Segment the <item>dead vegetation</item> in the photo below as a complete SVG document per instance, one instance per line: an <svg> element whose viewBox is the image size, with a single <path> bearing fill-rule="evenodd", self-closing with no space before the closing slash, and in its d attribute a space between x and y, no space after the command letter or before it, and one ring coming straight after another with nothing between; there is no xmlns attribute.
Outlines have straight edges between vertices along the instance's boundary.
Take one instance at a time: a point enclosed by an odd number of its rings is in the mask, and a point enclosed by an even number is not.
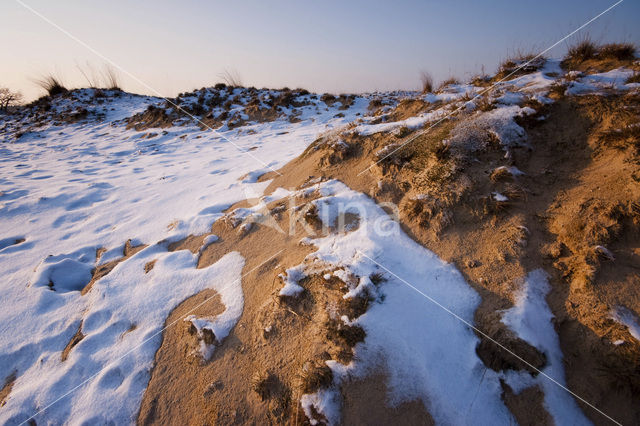
<svg viewBox="0 0 640 426"><path fill-rule="evenodd" d="M82 331L82 322L80 322L78 329L74 335L67 344L61 354L61 361L64 362L68 357L72 349L85 337Z"/></svg>
<svg viewBox="0 0 640 426"><path fill-rule="evenodd" d="M502 61L495 76L493 77L493 81L497 81L509 78L513 78L534 72L540 69L546 63L546 57L537 54L532 52L517 51L511 56Z"/></svg>
<svg viewBox="0 0 640 426"><path fill-rule="evenodd" d="M424 94L433 92L434 87L434 83L433 78L430 73L426 71L422 71L420 74L421 92Z"/></svg>
<svg viewBox="0 0 640 426"><path fill-rule="evenodd" d="M87 62L87 63L84 67L79 65L76 66L79 71L87 83L87 87L96 89L101 88L108 90L120 91L120 78L118 72L110 64L105 64L101 70L95 69L92 65Z"/></svg>
<svg viewBox="0 0 640 426"><path fill-rule="evenodd" d="M448 86L460 84L460 80L453 76L451 76L440 83L438 87L437 91L442 91L448 87Z"/></svg>
<svg viewBox="0 0 640 426"><path fill-rule="evenodd" d="M17 378L17 372L13 371L9 376L5 378L3 386L0 390L0 407L4 406L7 398L11 392L14 383Z"/></svg>
<svg viewBox="0 0 640 426"><path fill-rule="evenodd" d="M598 44L586 36L579 40L574 44L569 47L567 53L563 59L561 64L563 68L568 70L604 72L616 68L623 66L632 67L636 58L635 56L637 49L635 45L631 43L620 43Z"/></svg>
<svg viewBox="0 0 640 426"><path fill-rule="evenodd" d="M53 97L59 95L64 94L68 92L68 90L63 84L59 78L51 74L33 80L35 84L46 92L48 96Z"/></svg>

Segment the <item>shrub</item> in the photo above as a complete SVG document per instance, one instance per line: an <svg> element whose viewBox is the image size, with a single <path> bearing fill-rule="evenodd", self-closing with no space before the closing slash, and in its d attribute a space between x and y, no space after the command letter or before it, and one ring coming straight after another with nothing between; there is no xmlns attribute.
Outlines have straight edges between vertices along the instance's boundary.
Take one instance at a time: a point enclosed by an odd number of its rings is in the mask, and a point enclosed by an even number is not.
<svg viewBox="0 0 640 426"><path fill-rule="evenodd" d="M542 56L538 56L535 52L531 52L517 51L513 56L509 57L502 62L498 68L498 71L495 77L497 79L501 79L511 75L516 76L530 73L536 71L542 67L546 61L546 57Z"/></svg>
<svg viewBox="0 0 640 426"><path fill-rule="evenodd" d="M10 107L19 104L22 100L22 94L19 92L14 92L9 89L4 87L0 87L0 111L6 111Z"/></svg>

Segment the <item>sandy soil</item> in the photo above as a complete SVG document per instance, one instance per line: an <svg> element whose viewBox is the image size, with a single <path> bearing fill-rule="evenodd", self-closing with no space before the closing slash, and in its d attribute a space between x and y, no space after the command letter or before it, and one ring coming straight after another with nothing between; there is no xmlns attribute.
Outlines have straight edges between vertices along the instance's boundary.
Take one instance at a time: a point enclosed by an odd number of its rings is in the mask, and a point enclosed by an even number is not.
<svg viewBox="0 0 640 426"><path fill-rule="evenodd" d="M545 120L522 120L532 148L515 149L510 160L505 160L503 148L492 143L476 155L477 161L437 150L437 144L452 131L448 122L422 138L396 162L374 165L376 151L394 140L392 135L347 136L348 149L337 152L320 140L282 170L282 176L266 175L261 179L275 178L266 193L278 187L298 188L313 176L333 177L381 202L392 201L400 207L400 221L406 233L442 258L455 264L483 298L475 318L478 327L537 367L545 364L545 355L515 336L501 324L499 311L512 306L519 279L531 270L542 267L549 273L552 290L547 299L552 310L564 354L568 387L625 425L640 422L640 346L626 329L610 318L610 310L618 304L640 314L639 239L640 166L637 143L617 140L609 132L636 121L640 102L637 96L559 98L553 106L536 106ZM210 265L230 250L238 250L247 260L243 280L246 307L236 328L216 349L212 359L205 363L192 353L196 343L186 323L166 330L138 419L140 423L295 423L306 422L297 401L309 382L307 373L327 359L349 359L352 343L331 339L327 308L341 299L340 283L325 291L310 277L309 292L300 302L290 303L276 295L282 284L276 276L287 267L299 264L310 249L297 244L303 233L287 236L262 225L245 234L222 220L213 225L212 232L222 238L203 251L199 266ZM388 423L432 424L431 417L419 401L387 408L384 369L379 374L343 385L343 419L346 424ZM516 395L504 384L503 400L521 424L552 423L542 404L542 393L536 386ZM476 351L486 365L496 370L529 368L484 339ZM426 161L430 168L451 164L456 172L437 181L421 172ZM167 324L186 315L203 298L202 294L185 301L167 320ZM198 251L204 236L193 236L171 247ZM434 190L438 204L417 205L415 196ZM515 166L526 174L518 177L493 173L499 166ZM197 308L197 314L216 315L221 309L214 301ZM608 423L602 416L583 403L583 411L596 424ZM509 203L493 203L489 194L495 191L509 195ZM280 213L278 223L288 224L288 211ZM598 246L606 247L616 260L610 260ZM620 338L626 342L620 346L611 343ZM410 104L412 115L417 105Z"/></svg>

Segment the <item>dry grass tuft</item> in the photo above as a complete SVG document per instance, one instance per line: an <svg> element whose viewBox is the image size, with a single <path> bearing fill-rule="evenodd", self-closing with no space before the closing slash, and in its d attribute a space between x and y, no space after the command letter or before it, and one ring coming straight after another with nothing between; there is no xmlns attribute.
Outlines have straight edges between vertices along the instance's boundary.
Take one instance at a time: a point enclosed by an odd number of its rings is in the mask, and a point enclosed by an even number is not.
<svg viewBox="0 0 640 426"><path fill-rule="evenodd" d="M636 47L631 43L612 43L603 45L599 48L598 57L605 59L615 59L621 61L630 61L635 59Z"/></svg>
<svg viewBox="0 0 640 426"><path fill-rule="evenodd" d="M515 77L536 71L544 65L546 58L542 56L538 57L536 53L532 52L517 51L513 56L507 58L499 65L497 73L493 79L498 80L508 77Z"/></svg>
<svg viewBox="0 0 640 426"><path fill-rule="evenodd" d="M258 371L251 377L251 389L258 394L262 401L263 401L271 397L273 389L275 386L277 381L275 376L271 374L267 371Z"/></svg>
<svg viewBox="0 0 640 426"><path fill-rule="evenodd" d="M49 96L54 96L68 92L68 89L62 84L61 80L51 74L34 80L35 84L46 91Z"/></svg>
<svg viewBox="0 0 640 426"><path fill-rule="evenodd" d="M640 152L640 122L617 129L613 129L601 132L597 135L599 143L603 146L617 149L623 151L630 148L634 149L636 153Z"/></svg>
<svg viewBox="0 0 640 426"><path fill-rule="evenodd" d="M320 363L307 362L304 366L300 375L300 383L301 391L306 394L313 393L321 389L329 388L333 382L333 372L324 362Z"/></svg>
<svg viewBox="0 0 640 426"><path fill-rule="evenodd" d="M563 64L579 63L594 58L598 52L598 46L593 42L589 36L586 36L581 39L574 45L570 46L564 59L563 60Z"/></svg>
<svg viewBox="0 0 640 426"><path fill-rule="evenodd" d="M421 89L423 94L433 92L434 87L434 83L433 78L430 73L426 71L422 71L420 74Z"/></svg>
<svg viewBox="0 0 640 426"><path fill-rule="evenodd" d="M563 68L571 70L577 70L594 69L598 71L604 71L625 65L629 65L635 60L636 46L631 43L612 43L601 45L596 44L587 35L575 44L570 46L561 64Z"/></svg>
<svg viewBox="0 0 640 426"><path fill-rule="evenodd" d="M241 77L239 73L235 70L223 70L225 71L218 76L225 82L226 86L228 86L232 88L241 87L243 86Z"/></svg>
<svg viewBox="0 0 640 426"><path fill-rule="evenodd" d="M512 174L507 167L503 166L502 166L493 170L490 175L490 180L495 183L505 181L509 181L513 179L513 175Z"/></svg>
<svg viewBox="0 0 640 426"><path fill-rule="evenodd" d="M350 348L354 347L358 343L364 341L366 334L363 328L358 326L352 326L344 324L341 320L337 319L329 321L326 325L327 331L327 339L343 343ZM362 310L366 311L366 307Z"/></svg>
<svg viewBox="0 0 640 426"><path fill-rule="evenodd" d="M437 90L440 91L447 87L447 86L452 85L460 84L460 81L456 78L452 76L441 82Z"/></svg>
<svg viewBox="0 0 640 426"><path fill-rule="evenodd" d="M119 80L119 75L116 70L112 66L106 65L103 71L104 84L107 89L112 90L121 90Z"/></svg>

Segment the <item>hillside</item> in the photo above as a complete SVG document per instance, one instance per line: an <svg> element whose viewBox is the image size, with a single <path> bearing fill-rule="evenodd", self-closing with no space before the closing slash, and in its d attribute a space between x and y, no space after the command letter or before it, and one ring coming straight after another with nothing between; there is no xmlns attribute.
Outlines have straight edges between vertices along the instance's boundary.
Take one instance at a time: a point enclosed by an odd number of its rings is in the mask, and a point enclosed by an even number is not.
<svg viewBox="0 0 640 426"><path fill-rule="evenodd" d="M530 57L506 62L495 76L480 76L466 83L452 81L428 93L396 92L336 96L289 89L273 90L216 85L166 100L117 90L79 89L40 99L0 118L0 266L2 299L0 313L0 423L115 424L387 424L635 424L640 422L640 65L635 56L610 54L605 45L593 58L540 59L520 68Z"/></svg>

